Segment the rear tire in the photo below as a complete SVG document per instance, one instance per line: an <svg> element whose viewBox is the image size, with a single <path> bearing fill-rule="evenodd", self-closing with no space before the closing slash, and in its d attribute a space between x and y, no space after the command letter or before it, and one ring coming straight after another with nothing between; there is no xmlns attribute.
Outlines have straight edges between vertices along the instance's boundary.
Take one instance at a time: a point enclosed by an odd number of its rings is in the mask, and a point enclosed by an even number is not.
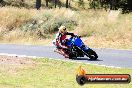
<svg viewBox="0 0 132 88"><path fill-rule="evenodd" d="M70 48L69 49L68 53L69 55L69 59L76 59L78 55L78 53L72 48L74 47Z"/></svg>
<svg viewBox="0 0 132 88"><path fill-rule="evenodd" d="M69 54L69 59L76 59L77 58L77 54L74 52L73 54L73 52Z"/></svg>

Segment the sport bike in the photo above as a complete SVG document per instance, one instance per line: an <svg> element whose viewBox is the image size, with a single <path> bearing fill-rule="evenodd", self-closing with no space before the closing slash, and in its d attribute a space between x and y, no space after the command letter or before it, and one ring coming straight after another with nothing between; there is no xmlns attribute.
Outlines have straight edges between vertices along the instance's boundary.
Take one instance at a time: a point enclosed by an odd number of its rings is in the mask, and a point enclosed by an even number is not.
<svg viewBox="0 0 132 88"><path fill-rule="evenodd" d="M69 46L68 47L67 51L69 55L69 59L73 59L78 57L82 57L86 56L90 58L90 60L97 60L98 56L95 51L90 48L84 44L80 36L76 35L74 36L73 36L68 39L67 39L65 44L67 45L65 46Z"/></svg>

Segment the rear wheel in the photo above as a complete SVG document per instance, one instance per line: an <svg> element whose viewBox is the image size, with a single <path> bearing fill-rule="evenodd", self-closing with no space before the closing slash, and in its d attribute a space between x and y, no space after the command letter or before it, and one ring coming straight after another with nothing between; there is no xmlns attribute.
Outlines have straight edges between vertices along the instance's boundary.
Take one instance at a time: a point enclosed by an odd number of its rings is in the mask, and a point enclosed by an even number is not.
<svg viewBox="0 0 132 88"><path fill-rule="evenodd" d="M70 53L69 54L69 59L76 59L77 57L77 53L76 52L72 52Z"/></svg>
<svg viewBox="0 0 132 88"><path fill-rule="evenodd" d="M94 51L91 49L90 49L85 52L87 53L86 56L87 56L91 59L89 60L97 60L98 56L95 51Z"/></svg>

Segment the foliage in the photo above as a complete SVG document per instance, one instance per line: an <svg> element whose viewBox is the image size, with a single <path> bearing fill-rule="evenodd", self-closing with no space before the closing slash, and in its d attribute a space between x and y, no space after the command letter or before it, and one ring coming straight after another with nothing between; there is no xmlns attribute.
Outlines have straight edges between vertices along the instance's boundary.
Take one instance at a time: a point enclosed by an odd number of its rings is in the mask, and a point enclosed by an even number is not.
<svg viewBox="0 0 132 88"><path fill-rule="evenodd" d="M32 1L18 0L3 0L1 3L2 6L11 6L20 7L18 8L23 7L29 8L34 7L33 2Z"/></svg>
<svg viewBox="0 0 132 88"><path fill-rule="evenodd" d="M130 0L87 0L89 1L85 0L69 0L68 3L69 6L68 7L72 9L81 9L79 8L83 9L87 9L91 8L95 9L99 9L103 8L108 9L116 10L120 8L124 10L122 11L131 11L132 9L132 3L131 5L132 1ZM0 2L0 7L1 5L3 6L8 5L18 7L33 8L35 7L35 2L32 0L26 1L28 0L3 0L3 2ZM53 0L48 0L48 6L46 6L46 0L42 0L42 5L40 6L48 8L54 8L59 7L59 8L67 6L64 4L66 4L66 0L57 0L55 4L55 1Z"/></svg>
<svg viewBox="0 0 132 88"><path fill-rule="evenodd" d="M93 9L99 8L103 8L108 9L108 8L112 10L116 10L120 8L124 11L128 10L131 11L132 9L132 4L131 6L132 1L128 0L91 0L89 4L90 6L90 8L95 8Z"/></svg>
<svg viewBox="0 0 132 88"><path fill-rule="evenodd" d="M42 36L46 34L51 34L56 32L57 30L58 32L58 28L62 25L66 26L69 30L73 30L75 25L76 26L77 26L77 22L71 18L63 17L65 16L59 17L54 17L54 15L50 13L46 12L48 13L43 13L39 15L38 14L35 18L34 16L34 19L30 20L21 26L21 29L25 31L35 31L39 32L39 36Z"/></svg>

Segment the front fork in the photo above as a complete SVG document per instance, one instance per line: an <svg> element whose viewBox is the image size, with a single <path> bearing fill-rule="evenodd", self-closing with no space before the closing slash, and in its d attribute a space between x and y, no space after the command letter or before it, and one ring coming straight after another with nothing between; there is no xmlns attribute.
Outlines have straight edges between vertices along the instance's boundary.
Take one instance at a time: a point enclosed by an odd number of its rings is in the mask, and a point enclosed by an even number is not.
<svg viewBox="0 0 132 88"><path fill-rule="evenodd" d="M86 52L90 50L91 49L87 46L85 45L84 44L81 48L82 52L88 57L89 57L89 54Z"/></svg>

